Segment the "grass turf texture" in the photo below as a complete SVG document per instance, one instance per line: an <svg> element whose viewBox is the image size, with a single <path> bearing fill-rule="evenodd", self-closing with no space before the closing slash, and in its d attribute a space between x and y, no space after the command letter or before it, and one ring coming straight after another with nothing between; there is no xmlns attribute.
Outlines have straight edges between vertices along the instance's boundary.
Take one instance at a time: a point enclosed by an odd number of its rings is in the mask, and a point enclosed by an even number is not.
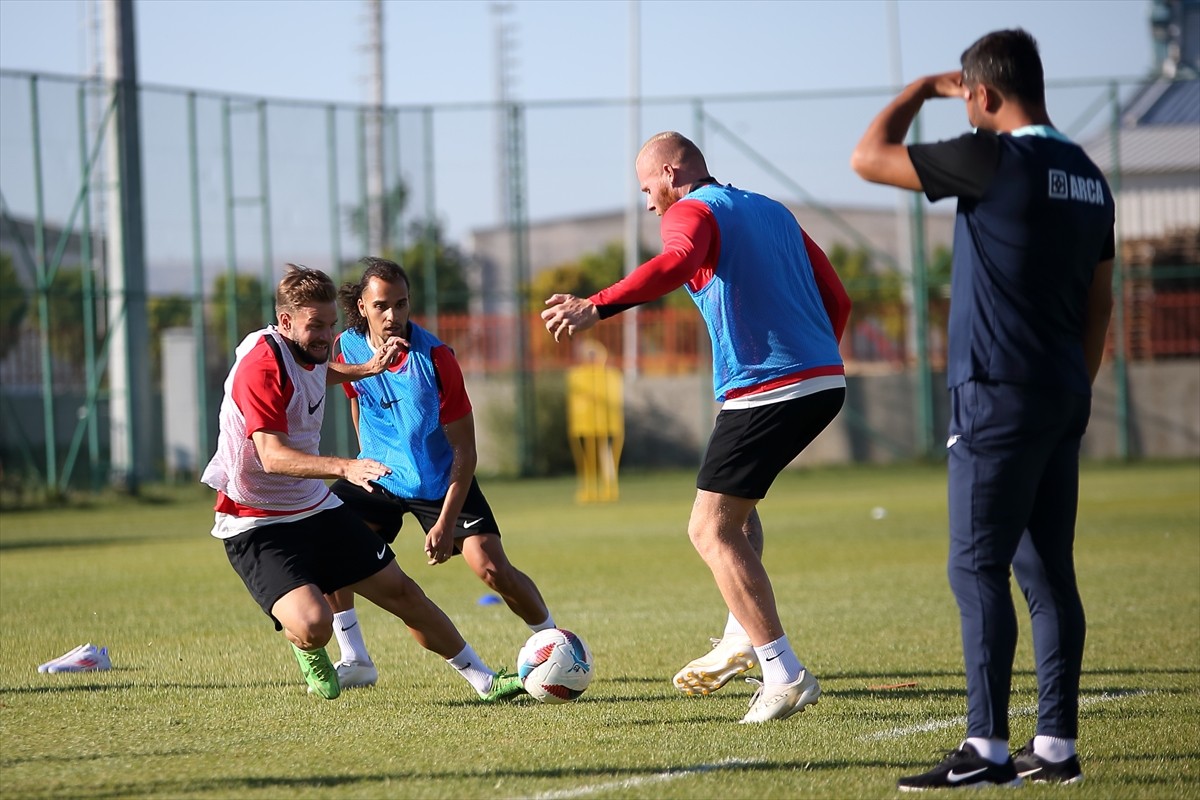
<svg viewBox="0 0 1200 800"><path fill-rule="evenodd" d="M766 558L790 640L825 689L820 704L781 724L740 726L752 687L737 681L709 698L685 698L670 687L670 675L706 648L723 624L722 604L707 571L686 541L686 519L694 493L691 474L625 475L617 505L576 507L573 481L485 482L513 561L537 581L560 624L582 634L593 650L598 676L581 700L567 705L483 705L445 663L415 645L399 622L360 600L360 618L380 672L379 685L328 702L308 696L287 644L249 598L217 542L208 537L210 496L190 488L156 491L157 502L97 500L88 508L4 513L0 527L0 794L6 797L348 797L501 798L891 797L896 777L928 768L961 738L965 705L956 609L945 578L945 476L942 468L909 466L788 472L760 507L766 530ZM1088 780L1069 791L1072 798L1200 797L1200 467L1193 463L1084 468L1076 560L1090 625L1083 677L1081 760ZM425 567L418 526L410 520L398 539L398 557L492 666L510 665L529 631L503 606L476 604L484 589L462 563ZM1032 736L1036 698L1027 616L1017 595L1021 634L1013 686L1013 746ZM36 665L86 641L110 647L114 668L107 673L40 675ZM1028 796L1049 796L1064 789L1028 785ZM917 686L890 690L871 687L915 682Z"/></svg>

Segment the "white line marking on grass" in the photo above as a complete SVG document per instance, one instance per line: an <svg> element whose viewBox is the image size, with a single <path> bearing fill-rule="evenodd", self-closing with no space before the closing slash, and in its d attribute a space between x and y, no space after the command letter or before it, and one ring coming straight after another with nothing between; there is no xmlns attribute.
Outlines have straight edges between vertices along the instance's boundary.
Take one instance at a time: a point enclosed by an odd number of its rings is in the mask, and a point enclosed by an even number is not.
<svg viewBox="0 0 1200 800"><path fill-rule="evenodd" d="M895 739L916 734L936 731L959 726L965 727L967 720L965 716L960 716L949 719L936 720L909 726L893 728L866 735L861 739L874 741ZM1150 692L1143 690L1107 693L1091 696L1080 696L1080 707L1121 700L1126 698L1146 695ZM1036 716L1038 706L1034 704L1010 709L1010 716Z"/></svg>
<svg viewBox="0 0 1200 800"><path fill-rule="evenodd" d="M529 796L529 800L565 800L594 794L610 790L628 789L650 784L666 782L692 775L739 767L756 763L760 763L763 759L750 759L730 758L715 763L670 769L660 773L597 784L585 785L570 789L555 790Z"/></svg>

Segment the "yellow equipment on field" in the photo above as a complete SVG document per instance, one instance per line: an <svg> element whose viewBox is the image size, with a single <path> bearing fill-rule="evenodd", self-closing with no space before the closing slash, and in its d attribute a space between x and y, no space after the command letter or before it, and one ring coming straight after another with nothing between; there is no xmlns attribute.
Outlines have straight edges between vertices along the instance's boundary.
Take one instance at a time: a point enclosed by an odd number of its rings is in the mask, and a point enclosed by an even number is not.
<svg viewBox="0 0 1200 800"><path fill-rule="evenodd" d="M624 437L623 392L622 375L617 369L605 366L607 352L599 342L589 341L582 344L581 353L586 362L567 371L567 412L568 434L579 478L576 499L580 503L609 502L618 500L618 468Z"/></svg>

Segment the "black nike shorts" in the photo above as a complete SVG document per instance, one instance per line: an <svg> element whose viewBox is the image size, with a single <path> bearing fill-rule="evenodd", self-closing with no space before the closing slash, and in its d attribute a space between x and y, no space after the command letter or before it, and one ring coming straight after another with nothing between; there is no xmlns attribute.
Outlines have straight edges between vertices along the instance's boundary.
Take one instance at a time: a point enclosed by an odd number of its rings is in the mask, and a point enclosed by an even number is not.
<svg viewBox="0 0 1200 800"><path fill-rule="evenodd" d="M776 403L751 408L719 411L697 479L697 489L748 499L763 499L775 479L834 419L844 403L846 389L839 387Z"/></svg>
<svg viewBox="0 0 1200 800"><path fill-rule="evenodd" d="M330 489L355 513L372 526L385 542L394 543L401 528L404 513L412 513L427 534L441 514L444 498L432 500L403 498L374 483L374 491L369 492L357 485L339 478ZM454 533L455 543L454 554L461 553L460 541L467 537L482 534L501 534L491 508L477 481L473 478L461 512L457 518Z"/></svg>
<svg viewBox="0 0 1200 800"><path fill-rule="evenodd" d="M342 505L297 521L265 525L224 540L228 559L258 604L274 622L277 630L283 628L271 613L274 604L290 591L311 583L327 594L371 577L395 559L390 548L346 506Z"/></svg>

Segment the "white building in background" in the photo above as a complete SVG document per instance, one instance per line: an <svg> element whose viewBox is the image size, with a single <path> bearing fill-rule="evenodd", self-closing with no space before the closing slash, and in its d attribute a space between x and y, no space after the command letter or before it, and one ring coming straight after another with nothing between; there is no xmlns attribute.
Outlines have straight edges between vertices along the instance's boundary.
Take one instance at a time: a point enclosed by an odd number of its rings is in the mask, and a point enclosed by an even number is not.
<svg viewBox="0 0 1200 800"><path fill-rule="evenodd" d="M1109 178L1116 198L1119 237L1123 240L1153 239L1185 230L1200 228L1200 79L1171 81L1164 78L1153 81L1142 87L1124 107L1115 150L1111 135L1104 134L1086 143L1084 149Z"/></svg>
<svg viewBox="0 0 1200 800"><path fill-rule="evenodd" d="M1083 144L1089 155L1107 175L1116 195L1118 233L1122 240L1153 239L1188 230L1200 229L1200 0L1155 0L1151 7L1150 26L1159 65L1157 75L1146 82L1121 108L1118 135L1114 138L1108 131Z"/></svg>

